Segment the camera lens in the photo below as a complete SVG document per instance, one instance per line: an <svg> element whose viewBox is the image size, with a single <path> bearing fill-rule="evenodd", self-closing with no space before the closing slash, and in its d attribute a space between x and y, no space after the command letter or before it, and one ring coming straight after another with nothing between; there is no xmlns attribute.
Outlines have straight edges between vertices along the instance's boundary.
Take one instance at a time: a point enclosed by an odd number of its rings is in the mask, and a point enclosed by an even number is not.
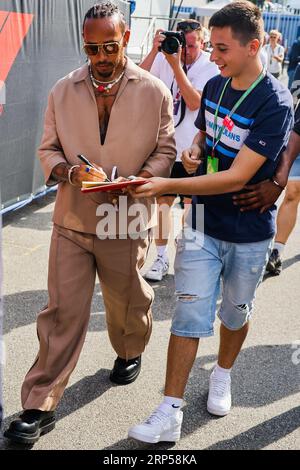
<svg viewBox="0 0 300 470"><path fill-rule="evenodd" d="M180 44L179 40L173 36L174 37L168 37L163 41L161 45L161 49L166 53L171 55L177 53L179 48Z"/></svg>

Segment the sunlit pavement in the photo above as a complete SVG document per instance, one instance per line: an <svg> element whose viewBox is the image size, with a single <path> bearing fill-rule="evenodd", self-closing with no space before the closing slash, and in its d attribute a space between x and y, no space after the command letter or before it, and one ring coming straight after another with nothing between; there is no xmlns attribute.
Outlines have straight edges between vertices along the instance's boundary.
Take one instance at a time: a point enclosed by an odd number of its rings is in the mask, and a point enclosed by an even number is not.
<svg viewBox="0 0 300 470"><path fill-rule="evenodd" d="M206 412L206 402L209 376L216 359L219 324L217 320L215 336L201 341L197 358L186 390L182 438L176 445L163 443L155 445L142 444L126 437L128 428L145 418L159 402L162 396L170 322L174 308L174 280L172 262L169 273L161 283L153 284L156 296L153 312L154 322L152 338L143 356L142 371L137 381L129 386L113 386L108 379L115 356L107 336L103 303L98 284L95 292L88 334L79 362L57 411L57 422L55 430L41 438L32 449L264 449L299 449L299 430L300 414L299 407L300 319L299 315L300 293L300 220L291 237L285 252L283 273L278 277L267 277L259 288L251 330L233 371L233 409L226 418L214 418ZM24 375L34 360L38 345L35 326L36 314L47 302L47 267L54 196L50 195L7 217L4 221L3 237L5 316L4 326L6 351L6 365L4 371L5 428L20 410L20 389ZM145 269L154 260L154 250L152 246ZM1 448L18 449L22 447L8 445L2 439ZM170 243L169 253L172 261L175 253L174 243ZM176 219L181 215L177 205L174 211Z"/></svg>

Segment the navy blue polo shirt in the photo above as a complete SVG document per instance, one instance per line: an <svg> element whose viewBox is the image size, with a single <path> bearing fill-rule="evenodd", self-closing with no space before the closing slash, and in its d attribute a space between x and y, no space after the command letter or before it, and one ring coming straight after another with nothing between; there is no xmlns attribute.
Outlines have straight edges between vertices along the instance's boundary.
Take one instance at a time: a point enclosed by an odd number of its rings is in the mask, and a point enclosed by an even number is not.
<svg viewBox="0 0 300 470"><path fill-rule="evenodd" d="M274 174L282 153L287 144L291 128L293 124L293 113L292 98L290 92L276 79L268 73L241 104L231 118L235 126L230 131L226 128L215 150L215 155L219 160L219 171L227 170L231 165L243 144L268 159L249 182L249 184L256 183L271 178ZM275 232L275 205L261 215L258 210L242 212L233 203L233 192L214 196L193 196L193 227L197 230L195 204L204 204L204 232L208 235L217 239L237 243L248 243L261 241L273 237ZM214 116L220 96L227 79L218 75L207 82L202 95L201 106L195 124L200 130L206 132L206 144L205 148L206 156L211 154L213 139ZM224 119L244 92L233 89L229 83L226 89L219 109L217 125L219 129ZM206 161L198 169L197 175L206 174Z"/></svg>

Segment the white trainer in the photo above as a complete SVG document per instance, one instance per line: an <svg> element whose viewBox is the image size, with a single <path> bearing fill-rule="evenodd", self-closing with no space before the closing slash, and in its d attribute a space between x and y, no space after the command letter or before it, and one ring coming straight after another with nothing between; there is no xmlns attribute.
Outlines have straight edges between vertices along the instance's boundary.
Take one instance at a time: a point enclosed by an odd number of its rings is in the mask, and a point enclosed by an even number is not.
<svg viewBox="0 0 300 470"><path fill-rule="evenodd" d="M161 405L142 423L134 426L129 429L128 436L143 442L151 443L166 442L177 442L180 438L181 428L183 416L183 412L180 410L170 414L166 410L169 405Z"/></svg>
<svg viewBox="0 0 300 470"><path fill-rule="evenodd" d="M209 388L209 392L207 404L207 408L208 412L214 415L221 416L225 416L230 412L231 406L231 381L230 374L228 374L228 377L222 375L216 374L215 369L210 376Z"/></svg>
<svg viewBox="0 0 300 470"><path fill-rule="evenodd" d="M156 281L161 281L163 278L168 272L169 268L169 264L168 260L163 257L158 255L156 259L149 270L145 273L144 277L149 280Z"/></svg>

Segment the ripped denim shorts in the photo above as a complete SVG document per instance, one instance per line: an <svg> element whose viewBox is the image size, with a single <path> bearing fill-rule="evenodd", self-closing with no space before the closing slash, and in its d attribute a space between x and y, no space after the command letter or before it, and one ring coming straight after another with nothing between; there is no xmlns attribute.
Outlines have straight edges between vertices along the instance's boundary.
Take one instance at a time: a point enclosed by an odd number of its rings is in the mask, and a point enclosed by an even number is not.
<svg viewBox="0 0 300 470"><path fill-rule="evenodd" d="M272 247L273 239L268 239L263 241L251 243L234 243L222 241L193 230L189 227L184 229L184 233L177 241L177 250L175 264L176 307L171 328L171 333L177 336L198 338L212 336L214 332L213 328L219 295L221 294L218 315L223 325L231 330L240 330L251 317L256 290L263 277L267 261ZM220 291L222 279L222 293Z"/></svg>

